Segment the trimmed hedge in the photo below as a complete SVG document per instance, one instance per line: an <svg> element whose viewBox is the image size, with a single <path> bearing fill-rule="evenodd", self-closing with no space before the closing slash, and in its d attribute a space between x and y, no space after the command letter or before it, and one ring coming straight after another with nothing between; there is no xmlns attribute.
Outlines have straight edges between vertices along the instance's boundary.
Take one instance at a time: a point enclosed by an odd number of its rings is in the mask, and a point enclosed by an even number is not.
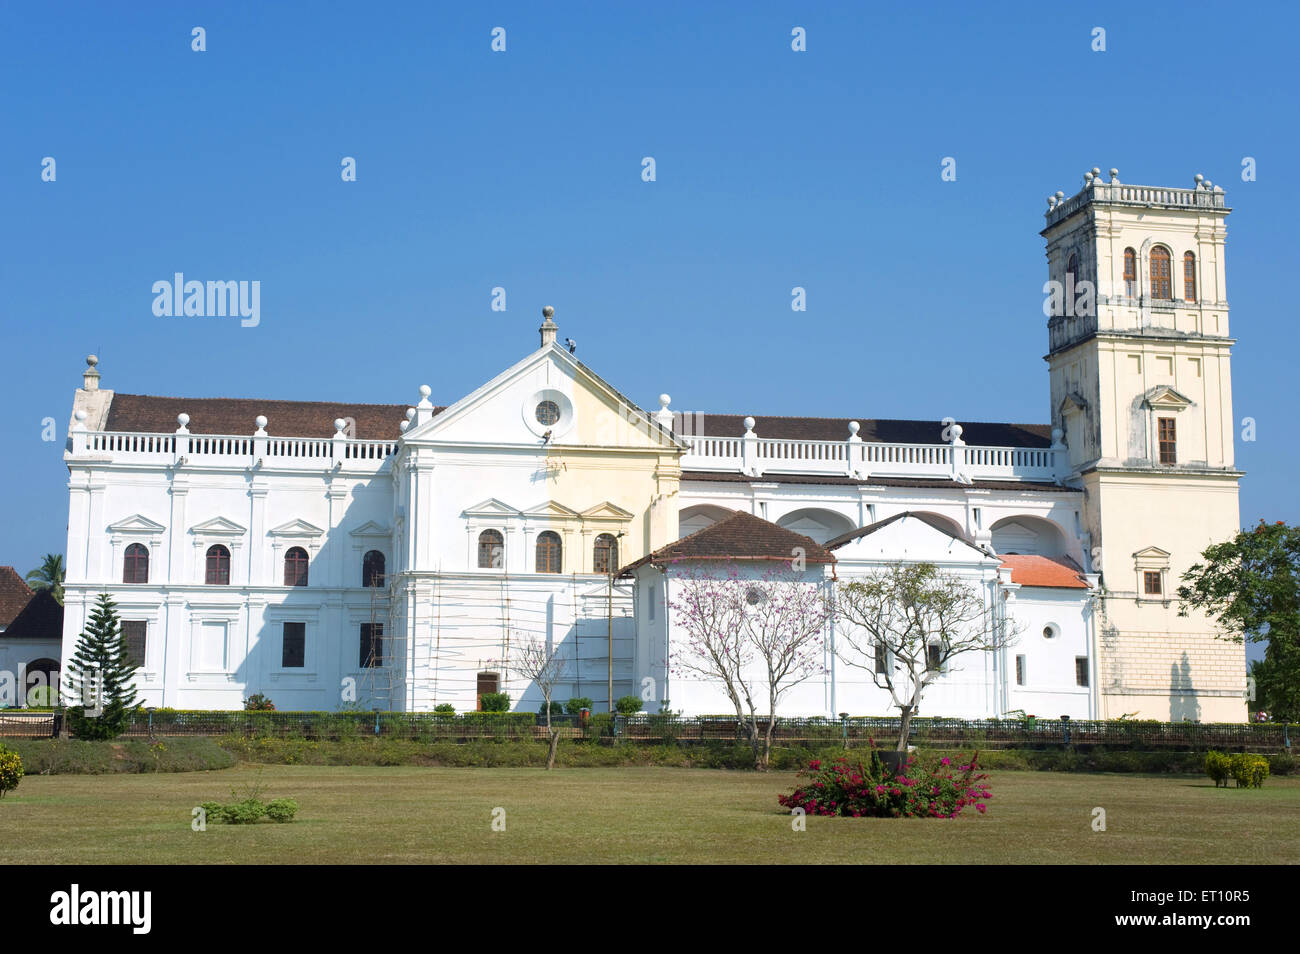
<svg viewBox="0 0 1300 954"><path fill-rule="evenodd" d="M42 740L11 740L7 745L21 756L28 776L47 774L100 774L204 771L229 768L235 764L235 757L210 737L162 738L153 743L142 740L91 741L58 739Z"/></svg>

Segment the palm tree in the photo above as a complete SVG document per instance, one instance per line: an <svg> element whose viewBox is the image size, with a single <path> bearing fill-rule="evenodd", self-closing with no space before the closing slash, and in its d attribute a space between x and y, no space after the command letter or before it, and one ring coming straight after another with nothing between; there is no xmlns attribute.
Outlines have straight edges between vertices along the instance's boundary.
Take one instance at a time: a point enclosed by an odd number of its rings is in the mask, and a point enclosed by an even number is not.
<svg viewBox="0 0 1300 954"><path fill-rule="evenodd" d="M29 572L26 577L27 584L37 592L49 590L57 602L63 604L63 584L65 576L64 560L62 554L47 554L40 567Z"/></svg>

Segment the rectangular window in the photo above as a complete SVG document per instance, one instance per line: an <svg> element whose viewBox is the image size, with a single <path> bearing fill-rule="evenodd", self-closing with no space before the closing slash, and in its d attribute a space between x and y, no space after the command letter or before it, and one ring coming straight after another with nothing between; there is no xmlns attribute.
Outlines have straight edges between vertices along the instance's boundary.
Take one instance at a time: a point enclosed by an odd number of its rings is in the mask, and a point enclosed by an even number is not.
<svg viewBox="0 0 1300 954"><path fill-rule="evenodd" d="M1016 684L1022 686L1026 685L1027 679L1027 664L1025 655L1016 655Z"/></svg>
<svg viewBox="0 0 1300 954"><path fill-rule="evenodd" d="M877 642L875 646L875 672L878 674L884 674L888 672L888 658L886 646L882 643Z"/></svg>
<svg viewBox="0 0 1300 954"><path fill-rule="evenodd" d="M927 644L927 669L934 671L938 671L941 666L941 646L938 644Z"/></svg>
<svg viewBox="0 0 1300 954"><path fill-rule="evenodd" d="M1089 666L1087 657L1076 657L1076 682L1078 686L1085 687L1089 686Z"/></svg>
<svg viewBox="0 0 1300 954"><path fill-rule="evenodd" d="M1147 595L1162 595L1162 575L1160 571L1144 571L1143 575L1144 581L1144 593Z"/></svg>
<svg viewBox="0 0 1300 954"><path fill-rule="evenodd" d="M648 589L647 595L648 613L648 617L650 621L655 621L655 586L651 585Z"/></svg>
<svg viewBox="0 0 1300 954"><path fill-rule="evenodd" d="M122 620L121 625L121 630L130 664L136 667L143 667L146 661L147 635L147 622L142 620Z"/></svg>
<svg viewBox="0 0 1300 954"><path fill-rule="evenodd" d="M361 668L374 668L383 665L383 623L361 623L360 628L360 652L359 663Z"/></svg>
<svg viewBox="0 0 1300 954"><path fill-rule="evenodd" d="M1159 459L1162 465L1173 465L1177 464L1176 443L1176 426L1174 418L1158 418Z"/></svg>
<svg viewBox="0 0 1300 954"><path fill-rule="evenodd" d="M305 622L284 622L283 627L282 668L303 668L305 663Z"/></svg>

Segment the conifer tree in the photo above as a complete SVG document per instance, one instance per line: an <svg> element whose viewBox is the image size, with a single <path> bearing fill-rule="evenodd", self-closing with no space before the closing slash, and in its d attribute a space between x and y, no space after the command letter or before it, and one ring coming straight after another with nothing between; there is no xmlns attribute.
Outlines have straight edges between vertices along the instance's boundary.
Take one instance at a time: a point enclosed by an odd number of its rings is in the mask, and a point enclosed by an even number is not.
<svg viewBox="0 0 1300 954"><path fill-rule="evenodd" d="M66 683L72 704L67 711L68 725L73 735L82 739L111 739L121 734L129 724L132 713L138 707L133 678L137 666L131 662L114 603L107 594L100 594L87 626L80 636L73 655L66 665Z"/></svg>

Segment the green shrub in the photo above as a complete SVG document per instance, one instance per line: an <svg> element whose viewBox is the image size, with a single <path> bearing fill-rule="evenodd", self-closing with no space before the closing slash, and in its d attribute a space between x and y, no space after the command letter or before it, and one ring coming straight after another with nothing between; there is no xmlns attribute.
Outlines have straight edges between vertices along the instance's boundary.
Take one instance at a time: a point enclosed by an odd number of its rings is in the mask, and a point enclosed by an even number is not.
<svg viewBox="0 0 1300 954"><path fill-rule="evenodd" d="M508 693L502 692L494 693L483 693L480 697L481 712L508 712L510 708L510 698Z"/></svg>
<svg viewBox="0 0 1300 954"><path fill-rule="evenodd" d="M551 716L564 715L564 705L557 701L551 701L549 705L550 712ZM547 705L544 701L539 710L539 714L545 716L547 709Z"/></svg>
<svg viewBox="0 0 1300 954"><path fill-rule="evenodd" d="M268 802L265 807L266 815L273 821L277 823L286 823L292 821L299 807L297 802L288 798L279 798Z"/></svg>
<svg viewBox="0 0 1300 954"><path fill-rule="evenodd" d="M643 701L638 695L627 695L619 698L615 702L615 708L618 713L625 715L631 715L640 712L643 707Z"/></svg>
<svg viewBox="0 0 1300 954"><path fill-rule="evenodd" d="M592 699L585 697L576 697L568 699L564 705L566 712L571 715L578 715L583 708L591 709L593 703Z"/></svg>
<svg viewBox="0 0 1300 954"><path fill-rule="evenodd" d="M7 792L17 787L24 774L23 763L19 754L0 745L0 798L4 797Z"/></svg>
<svg viewBox="0 0 1300 954"><path fill-rule="evenodd" d="M12 748L22 756L28 774L115 774L204 771L229 768L235 764L235 758L215 739L200 736L162 738L152 742L142 739L119 740L115 742L58 739L14 740Z"/></svg>
<svg viewBox="0 0 1300 954"><path fill-rule="evenodd" d="M274 711L275 707L272 701L264 693L255 693L245 700L244 707L245 711Z"/></svg>
<svg viewBox="0 0 1300 954"><path fill-rule="evenodd" d="M1214 782L1216 787L1226 787L1227 781L1232 776L1231 760L1229 756L1217 751L1211 751L1206 754L1204 761L1204 769L1207 776Z"/></svg>
<svg viewBox="0 0 1300 954"><path fill-rule="evenodd" d="M1231 773L1239 788L1260 788L1269 775L1269 761L1262 756L1250 753L1238 753L1231 756L1230 763Z"/></svg>
<svg viewBox="0 0 1300 954"><path fill-rule="evenodd" d="M454 705L449 703L442 703L435 706L433 710L435 714L450 715L454 715L456 711Z"/></svg>

